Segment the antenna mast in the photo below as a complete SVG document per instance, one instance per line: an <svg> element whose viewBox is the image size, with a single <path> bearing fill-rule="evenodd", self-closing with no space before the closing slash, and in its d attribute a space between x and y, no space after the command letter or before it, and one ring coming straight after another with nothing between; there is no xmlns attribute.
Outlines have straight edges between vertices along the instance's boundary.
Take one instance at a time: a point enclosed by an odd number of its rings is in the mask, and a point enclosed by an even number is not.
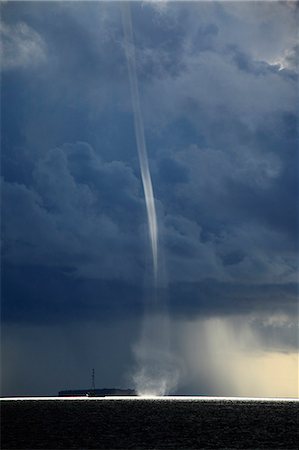
<svg viewBox="0 0 299 450"><path fill-rule="evenodd" d="M95 390L95 370L93 367L92 372L92 384L91 389L94 390Z"/></svg>

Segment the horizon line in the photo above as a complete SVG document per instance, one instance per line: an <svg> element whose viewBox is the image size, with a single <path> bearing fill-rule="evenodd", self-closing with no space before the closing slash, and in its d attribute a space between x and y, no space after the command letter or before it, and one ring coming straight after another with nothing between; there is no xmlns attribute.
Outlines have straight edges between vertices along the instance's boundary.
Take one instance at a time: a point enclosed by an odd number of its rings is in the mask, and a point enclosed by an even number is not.
<svg viewBox="0 0 299 450"><path fill-rule="evenodd" d="M11 397L0 397L0 401L28 401L49 400L73 401L75 400L80 401L85 400L89 401L96 400L127 400L131 401L136 400L136 401L149 400L159 400L166 401L171 400L190 401L194 400L201 401L217 401L222 400L233 401L264 401L273 402L290 401L299 402L299 398L291 397L245 397L223 396L210 396L200 395L196 396L184 395L177 395L175 396L171 395L167 396L141 395L137 396L101 396L97 397L91 396L45 396Z"/></svg>

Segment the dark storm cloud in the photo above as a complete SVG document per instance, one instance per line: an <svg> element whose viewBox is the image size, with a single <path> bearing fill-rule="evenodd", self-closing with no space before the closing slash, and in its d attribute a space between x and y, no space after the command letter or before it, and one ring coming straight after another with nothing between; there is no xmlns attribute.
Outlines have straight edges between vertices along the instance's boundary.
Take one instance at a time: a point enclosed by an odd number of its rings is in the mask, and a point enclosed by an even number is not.
<svg viewBox="0 0 299 450"><path fill-rule="evenodd" d="M3 268L2 281L2 317L7 323L58 324L69 322L77 322L79 317L82 321L95 320L103 322L109 317L115 320L125 317L140 315L142 290L140 286L123 282L119 280L100 280L84 278L79 278L74 275L76 269L71 267L61 267L57 268L32 265L13 265L5 264Z"/></svg>
<svg viewBox="0 0 299 450"><path fill-rule="evenodd" d="M73 145L64 145L61 149L57 148L50 150L47 155L36 163L32 175L32 186L28 187L23 184L3 182L3 198L4 202L3 223L5 238L4 257L15 264L24 263L31 264L75 266L78 272L83 271L88 276L99 278L129 278L138 276L139 266L138 247L142 246L143 233L142 229L143 211L139 182L128 165L118 161L104 163L86 143L80 143ZM22 216L22 226L19 220Z"/></svg>
<svg viewBox="0 0 299 450"><path fill-rule="evenodd" d="M169 156L164 158L159 161L159 181L162 183L168 183L173 184L180 183L184 183L188 182L188 168L180 163L176 160Z"/></svg>
<svg viewBox="0 0 299 450"><path fill-rule="evenodd" d="M206 25L200 26L196 33L196 35L193 41L194 50L195 54L197 52L213 49L214 46L215 36L217 36L219 29L215 24L211 23Z"/></svg>
<svg viewBox="0 0 299 450"><path fill-rule="evenodd" d="M295 317L297 313L297 303L296 305L298 291L296 283L280 284L268 284L258 285L252 284L222 283L211 279L207 279L202 282L197 284L189 283L177 283L170 287L171 307L172 311L175 315L176 312L185 314L196 315L200 312L204 316L208 317L212 315L223 316L230 314L248 314L253 311L257 314L270 313L268 307L271 303L271 314L285 313ZM212 303L213 309L210 308Z"/></svg>
<svg viewBox="0 0 299 450"><path fill-rule="evenodd" d="M209 4L204 2L185 5L134 4L133 12L138 74L150 160L169 281L169 300L174 314L229 314L261 309L294 312L296 275L297 217L297 83L294 69L295 35L294 11L288 6L272 4L271 17L267 5ZM123 48L120 8L118 4L63 2L45 4L24 2L3 5L4 61L2 83L2 122L4 268L4 317L11 321L68 320L79 315L104 317L140 311L143 281L147 272L147 226L134 137L133 120Z"/></svg>

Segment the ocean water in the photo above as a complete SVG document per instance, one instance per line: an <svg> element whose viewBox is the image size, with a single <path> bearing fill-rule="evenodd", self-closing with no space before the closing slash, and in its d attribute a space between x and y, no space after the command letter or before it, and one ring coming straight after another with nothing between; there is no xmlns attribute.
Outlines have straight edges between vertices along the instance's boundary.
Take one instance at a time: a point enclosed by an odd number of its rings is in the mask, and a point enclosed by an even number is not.
<svg viewBox="0 0 299 450"><path fill-rule="evenodd" d="M263 401L224 399L137 399L131 398L97 399L8 400L1 401L1 414L2 442L1 449L120 449L242 449L297 449L299 444L298 401Z"/></svg>

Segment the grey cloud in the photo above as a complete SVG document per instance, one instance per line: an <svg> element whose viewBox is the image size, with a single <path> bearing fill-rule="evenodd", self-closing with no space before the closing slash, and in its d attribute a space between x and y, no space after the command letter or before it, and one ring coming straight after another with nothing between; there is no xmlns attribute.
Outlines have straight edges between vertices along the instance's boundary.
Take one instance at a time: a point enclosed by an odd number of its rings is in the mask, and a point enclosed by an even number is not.
<svg viewBox="0 0 299 450"><path fill-rule="evenodd" d="M168 267L170 284L190 283L189 304L197 293L196 283L203 283L209 278L218 283L241 283L249 289L249 284L286 286L294 280L296 269L297 224L296 217L297 176L296 172L297 104L297 84L292 69L280 70L274 60L278 53L294 48L293 38L294 18L290 10L281 5L241 5L198 2L190 4L170 4L160 11L156 5L134 5L133 12L139 81L149 153L159 211L165 257ZM28 67L26 76L15 68L13 77L4 76L6 114L4 148L5 171L5 259L14 264L41 264L72 269L72 276L79 278L114 279L140 286L146 267L147 232L143 197L139 177L127 76L124 61L119 4L92 3L87 9L79 3L48 4L5 5L4 21L10 28L21 21L38 33L47 44L47 60L38 73ZM207 305L211 311L218 307L217 296L212 295ZM262 296L262 301L270 306L271 296ZM182 300L175 302L177 309L182 308ZM243 302L231 304L237 309Z"/></svg>
<svg viewBox="0 0 299 450"><path fill-rule="evenodd" d="M192 43L194 50L195 53L202 51L212 50L215 46L215 37L219 33L219 29L217 25L210 23L211 24L201 26L198 30Z"/></svg>
<svg viewBox="0 0 299 450"><path fill-rule="evenodd" d="M3 21L0 25L1 37L1 64L2 70L6 70L22 68L30 68L38 66L46 61L46 51L47 53L46 45L41 35L25 23L23 22L19 22L13 25L5 24Z"/></svg>
<svg viewBox="0 0 299 450"><path fill-rule="evenodd" d="M154 130L159 120L164 126L168 123L184 116L208 139L211 145L223 146L233 139L238 123L244 124L251 134L269 114L271 115L278 111L295 113L296 107L295 83L285 79L281 72L268 71L267 76L261 77L253 73L241 71L227 58L214 52L208 51L186 61L187 70L180 77L170 80L163 80L155 83L146 90L146 116ZM152 104L159 98L159 108Z"/></svg>
<svg viewBox="0 0 299 450"><path fill-rule="evenodd" d="M4 233L6 244L5 258L16 263L41 263L45 265L75 265L79 274L94 277L136 277L141 269L138 265L138 249L144 240L142 228L143 218L138 182L130 168L119 162L103 163L85 143L72 146L68 145L61 149L57 148L52 150L36 164L33 176L34 184L31 188L15 183L4 182L4 201L7 206L4 218ZM74 173L81 164L81 180L75 179L68 164L68 156ZM91 156L96 164L88 168ZM20 228L20 213L23 218L23 226Z"/></svg>
<svg viewBox="0 0 299 450"><path fill-rule="evenodd" d="M258 61L264 61L273 64L281 57L286 50L292 46L295 40L297 17L298 13L297 8L290 4L292 2L278 2L274 4L267 2L257 2L252 5L245 2L233 2L232 4L226 3L221 3L222 29L222 36L223 42L238 42L240 46L247 49L252 58Z"/></svg>
<svg viewBox="0 0 299 450"><path fill-rule="evenodd" d="M264 284L219 282L214 279L207 279L197 283L175 283L170 286L169 294L170 302L170 310L173 316L194 318L199 317L227 316L244 315L252 314L256 317L261 317L265 315L271 316L271 314L285 314L289 317L297 317L297 283L268 283Z"/></svg>
<svg viewBox="0 0 299 450"><path fill-rule="evenodd" d="M286 67L294 70L298 67L299 45L297 44L293 47L289 49L285 52L285 56L283 60L282 59L282 64L283 64L285 60L286 64Z"/></svg>
<svg viewBox="0 0 299 450"><path fill-rule="evenodd" d="M284 171L275 155L265 157L261 154L260 159L247 159L246 154L232 159L230 155L220 151L193 147L173 154L173 159L188 168L188 183L174 183L169 190L164 188L159 191L161 203L165 205L164 228L163 233L171 280L186 279L196 281L210 276L220 280L251 280L259 283L277 281L296 281L296 217L288 214L289 209L295 213L295 201L289 196L281 205L282 191L280 186ZM288 188L289 192L297 191L292 188Z"/></svg>
<svg viewBox="0 0 299 450"><path fill-rule="evenodd" d="M159 162L159 166L158 170L159 174L159 181L162 183L176 184L177 183L184 183L188 182L189 178L188 168L182 164L177 160L170 156L162 158Z"/></svg>
<svg viewBox="0 0 299 450"><path fill-rule="evenodd" d="M16 183L4 182L3 196L7 208L3 217L5 243L4 257L7 262L17 265L39 265L57 268L61 271L71 270L72 278L85 279L119 280L139 287L145 272L146 232L145 219L139 182L129 167L119 162L104 163L87 143L77 143L52 150L36 164L33 176L33 186L29 187ZM273 297L258 293L264 284L281 286L283 297L287 296L287 283L296 283L296 257L293 246L288 243L288 238L277 232L271 231L258 223L244 225L242 216L236 225L232 220L234 209L228 210L225 217L224 212L229 206L231 198L220 200L224 210L217 208L218 190L215 178L205 179L204 175L211 176L212 166L206 166L205 158L214 157L213 152L200 154L199 149L193 148L190 153L179 154L178 167L182 156L184 168L189 167L189 183L174 182L172 191L174 195L172 202L167 198L161 198L160 219L162 227L161 243L164 249L171 295L171 307L188 315L193 308L198 312L224 310L231 314L233 310L256 308L259 301L267 308L273 306L275 290L272 286ZM248 296L250 282L257 287L246 306L242 303ZM128 308L138 300L139 293L135 291L125 304ZM219 164L225 177L233 170L220 159ZM203 188L197 187L197 181L208 187L208 198ZM242 291L231 287L234 283L243 283ZM203 158L197 166L194 157ZM107 298L114 298L115 293L110 293ZM213 228L215 224L219 227L217 233ZM179 214L184 204L184 215ZM209 207L215 200L215 209ZM291 309L293 304L294 298L289 301ZM20 227L20 215L23 221Z"/></svg>

